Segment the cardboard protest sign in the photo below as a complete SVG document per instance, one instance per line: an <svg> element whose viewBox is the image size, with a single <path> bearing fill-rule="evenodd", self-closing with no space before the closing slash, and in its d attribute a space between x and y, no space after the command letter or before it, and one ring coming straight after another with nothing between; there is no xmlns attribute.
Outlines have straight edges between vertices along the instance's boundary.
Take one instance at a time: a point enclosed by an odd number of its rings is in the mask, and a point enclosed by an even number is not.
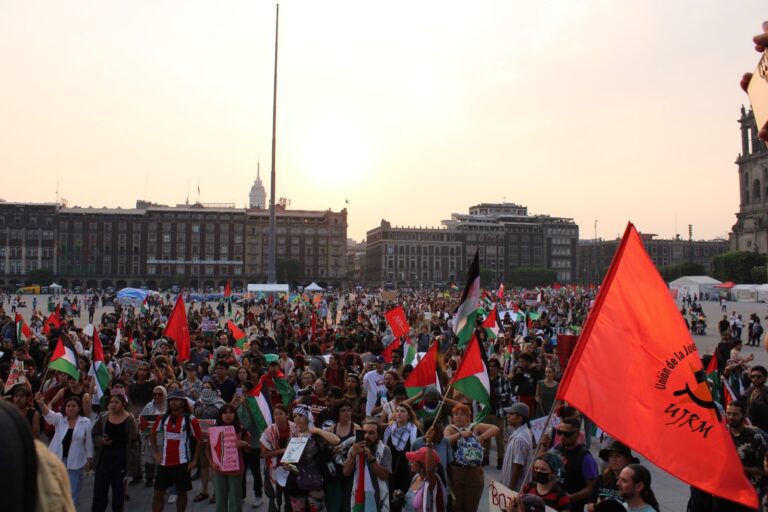
<svg viewBox="0 0 768 512"><path fill-rule="evenodd" d="M309 439L309 437L295 437L291 438L281 460L281 464L288 463L294 464L298 463Z"/></svg>
<svg viewBox="0 0 768 512"><path fill-rule="evenodd" d="M211 461L217 471L228 473L231 472L235 473L241 471L240 462L239 449L237 446L237 435L232 425L226 426L213 426L208 429L210 440L209 444L210 448Z"/></svg>

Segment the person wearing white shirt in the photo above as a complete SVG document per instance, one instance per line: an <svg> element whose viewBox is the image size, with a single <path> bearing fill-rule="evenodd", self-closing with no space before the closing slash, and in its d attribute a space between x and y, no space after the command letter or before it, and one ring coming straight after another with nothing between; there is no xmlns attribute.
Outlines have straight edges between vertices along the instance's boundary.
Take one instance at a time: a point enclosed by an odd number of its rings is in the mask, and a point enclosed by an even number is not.
<svg viewBox="0 0 768 512"><path fill-rule="evenodd" d="M46 421L54 426L55 432L48 449L64 462L69 478L73 502L76 506L82 485L84 470L91 467L93 462L94 449L91 434L91 421L84 415L82 403L79 398L75 397L66 398L63 405L64 414L51 410L45 402L42 393L37 393L34 398L39 405Z"/></svg>
<svg viewBox="0 0 768 512"><path fill-rule="evenodd" d="M366 392L366 405L365 412L366 416L373 416L372 411L377 405L379 398L386 395L386 387L384 383L384 358L381 356L375 356L374 363L376 368L366 373L363 378L363 386Z"/></svg>

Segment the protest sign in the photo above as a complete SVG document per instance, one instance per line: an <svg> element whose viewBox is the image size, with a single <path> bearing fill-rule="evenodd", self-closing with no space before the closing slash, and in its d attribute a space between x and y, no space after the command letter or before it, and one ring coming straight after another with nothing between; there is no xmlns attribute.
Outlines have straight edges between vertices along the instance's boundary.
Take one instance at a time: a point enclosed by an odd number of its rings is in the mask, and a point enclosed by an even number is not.
<svg viewBox="0 0 768 512"><path fill-rule="evenodd" d="M541 436L544 430L546 423L547 417L545 416L530 421L530 427L536 443L538 443ZM561 422L561 419L557 416L553 414L550 420L549 427L554 428L558 426Z"/></svg>
<svg viewBox="0 0 768 512"><path fill-rule="evenodd" d="M210 438L210 448L211 462L218 471L228 473L235 473L241 471L240 462L239 450L237 446L237 435L232 425L226 426L211 426L208 431Z"/></svg>
<svg viewBox="0 0 768 512"><path fill-rule="evenodd" d="M511 500L518 495L518 493L499 483L492 480L489 483L489 512L507 512L507 507ZM545 512L556 512L555 510L548 506L545 506Z"/></svg>
<svg viewBox="0 0 768 512"><path fill-rule="evenodd" d="M134 376L139 366L143 365L145 363L130 356L125 356L127 357L123 357L121 364L121 371L122 375L128 378L132 379Z"/></svg>
<svg viewBox="0 0 768 512"><path fill-rule="evenodd" d="M209 433L210 429L215 426L216 420L214 419L198 419L199 424L201 429L201 431L204 435Z"/></svg>
<svg viewBox="0 0 768 512"><path fill-rule="evenodd" d="M281 464L288 463L294 464L298 463L309 439L309 437L295 437L290 439L283 456L281 460Z"/></svg>

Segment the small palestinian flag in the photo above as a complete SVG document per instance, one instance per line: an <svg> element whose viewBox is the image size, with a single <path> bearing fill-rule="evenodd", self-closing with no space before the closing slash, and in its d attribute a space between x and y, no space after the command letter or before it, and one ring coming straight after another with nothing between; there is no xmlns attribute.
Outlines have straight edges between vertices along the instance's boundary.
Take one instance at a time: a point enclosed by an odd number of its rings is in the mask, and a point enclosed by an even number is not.
<svg viewBox="0 0 768 512"><path fill-rule="evenodd" d="M52 355L48 366L49 370L54 370L62 372L79 381L80 375L78 364L77 355L75 350L68 337L62 333L59 338L56 348Z"/></svg>
<svg viewBox="0 0 768 512"><path fill-rule="evenodd" d="M148 315L149 311L148 303L147 301L147 297L145 297L142 302L140 311L140 315L144 316Z"/></svg>
<svg viewBox="0 0 768 512"><path fill-rule="evenodd" d="M258 383L248 394L246 398L246 405L250 410L257 426L260 432L264 432L268 426L272 424L272 413L269 399L262 391L262 383Z"/></svg>
<svg viewBox="0 0 768 512"><path fill-rule="evenodd" d="M235 324L239 323L242 319L242 314L240 310L237 310L235 313L234 318L234 322Z"/></svg>
<svg viewBox="0 0 768 512"><path fill-rule="evenodd" d="M278 370L277 374L272 378L276 389L282 398L282 402L286 407L290 407L295 398L295 390L293 386L289 384L282 370Z"/></svg>
<svg viewBox="0 0 768 512"><path fill-rule="evenodd" d="M20 314L16 314L16 329L17 343L21 344L25 342L30 338L32 334L29 328L24 322L23 318Z"/></svg>
<svg viewBox="0 0 768 512"><path fill-rule="evenodd" d="M108 370L104 362L103 346L100 340L98 331L95 331L93 338L93 359L91 367L88 374L94 377L95 385L98 398L101 398L105 393L109 385L110 378Z"/></svg>
<svg viewBox="0 0 768 512"><path fill-rule="evenodd" d="M407 334L404 336L405 344L403 350L403 363L405 366L412 365L415 359L417 351L417 344L410 339Z"/></svg>
<svg viewBox="0 0 768 512"><path fill-rule="evenodd" d="M487 335L487 340L492 340L497 338L499 330L497 318L497 311L495 305L488 314L482 324L482 326L485 331Z"/></svg>
<svg viewBox="0 0 768 512"><path fill-rule="evenodd" d="M244 349L244 345L247 340L247 334L240 329L230 320L228 320L226 325L231 332L233 337L236 341L236 346L242 350Z"/></svg>
<svg viewBox="0 0 768 512"><path fill-rule="evenodd" d="M438 344L434 342L418 365L409 375L404 384L408 396L412 398L420 393L428 386L438 384L437 373L437 356Z"/></svg>

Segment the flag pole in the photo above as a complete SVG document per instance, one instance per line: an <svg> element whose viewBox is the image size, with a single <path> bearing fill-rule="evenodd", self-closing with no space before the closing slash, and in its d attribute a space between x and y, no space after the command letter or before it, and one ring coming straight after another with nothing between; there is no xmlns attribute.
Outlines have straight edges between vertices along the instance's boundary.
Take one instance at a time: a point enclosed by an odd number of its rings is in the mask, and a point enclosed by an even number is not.
<svg viewBox="0 0 768 512"><path fill-rule="evenodd" d="M534 457L532 457L531 464L527 465L524 475L523 483L528 482L531 475L532 470L533 466L533 462L538 455L541 449L542 441L549 427L553 413L555 409L555 405L559 402L556 399L553 403L543 429L535 450L533 450Z"/></svg>

